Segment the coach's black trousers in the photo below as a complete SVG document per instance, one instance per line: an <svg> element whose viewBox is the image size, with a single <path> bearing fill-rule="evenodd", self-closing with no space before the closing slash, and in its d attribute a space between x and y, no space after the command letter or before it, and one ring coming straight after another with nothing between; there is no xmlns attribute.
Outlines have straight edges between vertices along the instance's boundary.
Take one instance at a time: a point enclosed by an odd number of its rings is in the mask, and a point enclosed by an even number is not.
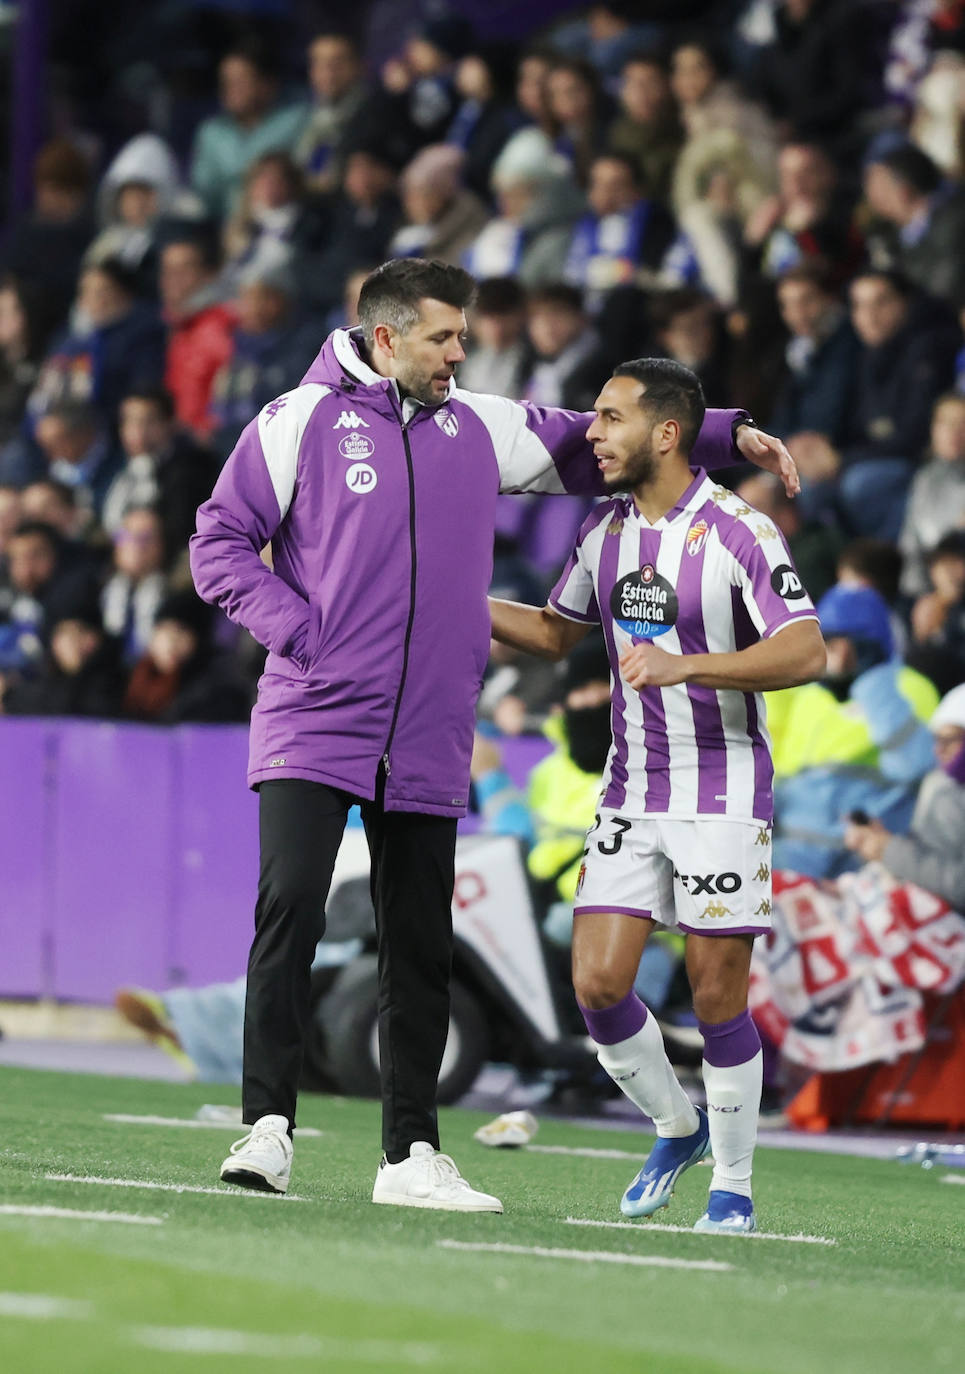
<svg viewBox="0 0 965 1374"><path fill-rule="evenodd" d="M371 858L371 891L376 914L379 970L379 1034L384 1150L393 1158L407 1156L410 1143L422 1139L439 1148L435 1093L448 1031L452 936L451 906L454 878L456 819L383 810L381 785L374 803L308 780L281 779L263 783L259 790L261 863L254 936L248 963L243 1078L243 1120L249 1125L265 1114L283 1114L294 1126L297 1090L310 1018L310 967L324 928L324 909L349 807L359 800Z"/></svg>

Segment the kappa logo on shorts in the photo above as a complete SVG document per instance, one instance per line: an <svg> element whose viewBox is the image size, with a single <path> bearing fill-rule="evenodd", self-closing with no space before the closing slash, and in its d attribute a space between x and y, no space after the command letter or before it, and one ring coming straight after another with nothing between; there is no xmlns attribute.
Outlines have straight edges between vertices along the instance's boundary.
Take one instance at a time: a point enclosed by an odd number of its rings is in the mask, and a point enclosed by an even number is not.
<svg viewBox="0 0 965 1374"><path fill-rule="evenodd" d="M771 905L770 901L766 899L762 899L754 913L756 915L761 915L770 916L771 912Z"/></svg>
<svg viewBox="0 0 965 1374"><path fill-rule="evenodd" d="M370 428L369 423L365 421L357 413L343 410L332 428L335 429L347 429L356 430L360 428Z"/></svg>
<svg viewBox="0 0 965 1374"><path fill-rule="evenodd" d="M755 841L755 845L766 846L770 843L770 833L768 827L761 827L758 831Z"/></svg>
<svg viewBox="0 0 965 1374"><path fill-rule="evenodd" d="M723 918L727 916L732 916L735 914L728 908L720 903L711 902L707 906L700 914L701 918Z"/></svg>
<svg viewBox="0 0 965 1374"><path fill-rule="evenodd" d="M771 871L767 864L761 863L755 875L755 879L760 882L766 882L770 877L770 873Z"/></svg>
<svg viewBox="0 0 965 1374"><path fill-rule="evenodd" d="M711 896L715 892L729 895L739 890L742 885L742 878L735 872L728 872L718 875L681 875L675 868L674 875L693 896L706 895Z"/></svg>

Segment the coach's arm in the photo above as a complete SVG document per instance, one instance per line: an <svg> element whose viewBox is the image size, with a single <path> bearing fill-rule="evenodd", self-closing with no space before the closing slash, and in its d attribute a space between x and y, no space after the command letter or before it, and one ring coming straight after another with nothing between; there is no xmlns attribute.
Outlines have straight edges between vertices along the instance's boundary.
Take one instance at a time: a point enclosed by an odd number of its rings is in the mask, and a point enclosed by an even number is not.
<svg viewBox="0 0 965 1374"><path fill-rule="evenodd" d="M666 652L650 642L631 646L619 659L624 681L637 690L650 686L670 686L686 682L716 690L729 689L748 692L773 690L797 686L821 677L826 668L826 650L817 619L803 619L788 624L771 636L745 649L733 652L683 655Z"/></svg>
<svg viewBox="0 0 965 1374"><path fill-rule="evenodd" d="M551 660L561 660L593 627L593 623L583 623L565 618L548 605L541 608L489 597L492 628L492 637L503 644Z"/></svg>

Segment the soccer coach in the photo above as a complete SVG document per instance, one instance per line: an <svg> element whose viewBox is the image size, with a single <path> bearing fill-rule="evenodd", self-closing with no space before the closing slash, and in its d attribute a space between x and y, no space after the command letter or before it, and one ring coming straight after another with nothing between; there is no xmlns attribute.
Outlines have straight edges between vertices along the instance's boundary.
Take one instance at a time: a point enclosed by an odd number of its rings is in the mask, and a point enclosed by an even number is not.
<svg viewBox="0 0 965 1374"><path fill-rule="evenodd" d="M496 499L499 491L601 494L601 478L586 432L594 417L461 391L454 383L475 283L462 269L413 258L384 263L362 285L359 330L335 330L300 385L267 405L244 431L198 517L190 562L197 589L269 650L251 721L248 782L260 795L260 877L248 969L242 1118L251 1128L221 1167L223 1181L281 1193L288 1187L298 1084L310 1014L310 969L348 809L359 803L370 851L379 958L379 1035L384 1154L372 1193L376 1203L467 1211L502 1211L500 1200L471 1188L439 1146L435 1092L448 1030L456 826L467 805L474 708L490 647L488 606ZM780 472L789 488L797 487L793 464L782 445L749 425L741 411L710 411L694 447L694 461L709 469L732 464L741 454ZM270 544L271 569L259 555Z"/></svg>

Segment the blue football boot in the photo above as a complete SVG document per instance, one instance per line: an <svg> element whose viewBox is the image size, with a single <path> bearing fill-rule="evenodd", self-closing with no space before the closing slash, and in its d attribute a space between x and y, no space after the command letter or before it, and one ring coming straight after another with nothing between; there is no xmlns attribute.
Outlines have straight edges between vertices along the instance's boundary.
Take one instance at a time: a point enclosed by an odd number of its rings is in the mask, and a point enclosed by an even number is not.
<svg viewBox="0 0 965 1374"><path fill-rule="evenodd" d="M756 1230L755 1214L752 1199L745 1196L722 1190L712 1190L709 1195L707 1211L694 1225L694 1232L725 1234L749 1234Z"/></svg>
<svg viewBox="0 0 965 1374"><path fill-rule="evenodd" d="M647 1216L668 1204L678 1178L685 1170L699 1162L710 1149L708 1120L705 1112L697 1107L698 1127L690 1136L675 1138L658 1138L643 1167L624 1194L620 1204L620 1211L627 1217Z"/></svg>

